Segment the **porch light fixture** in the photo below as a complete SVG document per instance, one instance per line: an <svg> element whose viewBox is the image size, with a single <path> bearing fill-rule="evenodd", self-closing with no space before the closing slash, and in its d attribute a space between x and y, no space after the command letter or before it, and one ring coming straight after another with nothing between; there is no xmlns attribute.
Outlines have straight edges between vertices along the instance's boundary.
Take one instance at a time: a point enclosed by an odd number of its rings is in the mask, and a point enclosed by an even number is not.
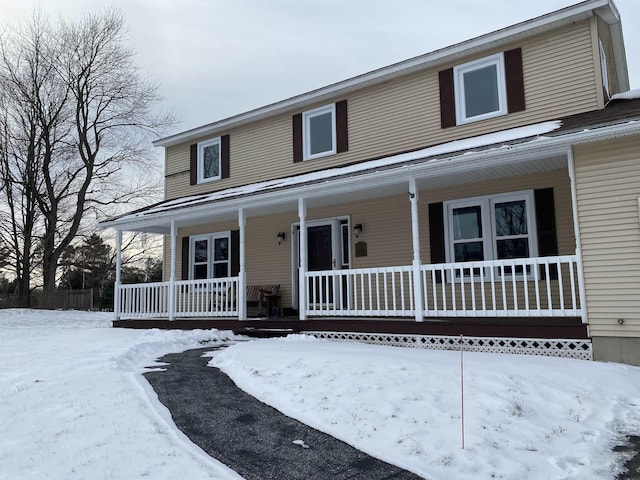
<svg viewBox="0 0 640 480"><path fill-rule="evenodd" d="M277 234L277 238L278 244L279 245L284 241L286 237L286 233L284 232L280 232Z"/></svg>
<svg viewBox="0 0 640 480"><path fill-rule="evenodd" d="M355 224L353 227L353 231L356 237L357 239L361 233L362 235L363 229L363 225L361 224Z"/></svg>

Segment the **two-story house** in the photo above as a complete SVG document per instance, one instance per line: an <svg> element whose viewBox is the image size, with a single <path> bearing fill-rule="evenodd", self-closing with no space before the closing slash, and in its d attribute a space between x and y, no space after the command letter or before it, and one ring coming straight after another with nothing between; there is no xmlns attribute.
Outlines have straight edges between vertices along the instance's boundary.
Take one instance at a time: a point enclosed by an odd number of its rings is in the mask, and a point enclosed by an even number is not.
<svg viewBox="0 0 640 480"><path fill-rule="evenodd" d="M320 336L449 348L464 334L467 348L560 354L640 364L640 100L629 87L620 17L611 0L588 0L573 6L257 109L155 141L165 149L165 201L101 223L117 231L119 257L123 230L165 234L163 283L123 285L117 276L115 302L116 325L221 328L265 326L315 332ZM247 304L258 288L266 291L270 306L263 313L280 315L277 320L251 320Z"/></svg>

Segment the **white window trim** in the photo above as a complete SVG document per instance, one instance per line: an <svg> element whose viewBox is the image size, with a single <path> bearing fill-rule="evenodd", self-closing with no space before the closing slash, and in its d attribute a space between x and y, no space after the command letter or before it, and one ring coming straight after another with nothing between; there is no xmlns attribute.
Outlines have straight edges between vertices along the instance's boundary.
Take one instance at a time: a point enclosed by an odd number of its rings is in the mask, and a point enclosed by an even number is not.
<svg viewBox="0 0 640 480"><path fill-rule="evenodd" d="M197 174L198 184L219 180L221 179L222 167L222 153L221 136L198 143L197 146ZM219 165L219 176L204 178L204 148L218 144L219 159L218 157Z"/></svg>
<svg viewBox="0 0 640 480"><path fill-rule="evenodd" d="M207 279L213 278L214 253L213 249L214 241L219 238L227 238L229 247L227 263L228 265L228 277L231 276L231 260L232 256L231 247L231 231L222 231L224 232L219 232L189 236L189 280L194 280L195 266L195 241L208 240L207 263Z"/></svg>
<svg viewBox="0 0 640 480"><path fill-rule="evenodd" d="M534 194L532 190L505 193L460 199L443 202L444 222L445 252L447 263L455 263L453 243L454 236L453 231L453 209L481 205L481 219L483 234L483 246L484 260L492 260L497 259L497 243L494 204L512 201L525 200L527 211L527 226L529 246L529 258L534 258L538 256L536 218Z"/></svg>
<svg viewBox="0 0 640 480"><path fill-rule="evenodd" d="M337 154L336 123L336 116L335 103L314 109L304 112L302 117L303 121L303 161L315 159ZM325 114L327 113L331 113L332 119L332 149L327 151L317 153L312 155L310 152L310 136L311 134L310 121L313 117Z"/></svg>
<svg viewBox="0 0 640 480"><path fill-rule="evenodd" d="M454 80L456 119L458 125L479 121L504 115L508 113L506 91L506 78L503 53L493 55L479 59L460 65L454 67ZM495 111L471 117L466 117L466 106L464 100L464 74L490 65L496 65L499 109Z"/></svg>

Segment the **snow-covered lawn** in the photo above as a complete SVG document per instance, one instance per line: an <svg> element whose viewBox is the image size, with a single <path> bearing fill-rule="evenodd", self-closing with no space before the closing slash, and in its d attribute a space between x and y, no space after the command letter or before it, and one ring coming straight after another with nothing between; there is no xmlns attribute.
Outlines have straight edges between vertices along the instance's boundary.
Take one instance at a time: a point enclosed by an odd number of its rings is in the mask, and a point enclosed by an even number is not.
<svg viewBox="0 0 640 480"><path fill-rule="evenodd" d="M613 479L624 459L612 453L612 447L623 442L625 435L640 433L640 367L551 358L464 353L465 403L465 449L461 449L460 353L326 342L298 335L283 339L242 342L214 355L211 362L231 375L239 386L282 411L378 457L431 479ZM140 374L160 356L228 338L230 333L211 331L182 332L110 329L109 315L74 312L0 310L0 479L170 479L239 478L235 474L204 454L175 429L168 414Z"/></svg>

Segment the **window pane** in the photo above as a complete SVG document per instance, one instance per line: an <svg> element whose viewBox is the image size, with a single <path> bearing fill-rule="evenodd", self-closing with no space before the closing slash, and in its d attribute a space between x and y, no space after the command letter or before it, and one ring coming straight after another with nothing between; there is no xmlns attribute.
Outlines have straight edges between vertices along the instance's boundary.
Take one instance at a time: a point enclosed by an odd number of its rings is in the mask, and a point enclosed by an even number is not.
<svg viewBox="0 0 640 480"><path fill-rule="evenodd" d="M214 278L218 278L227 277L228 275L228 264L226 263L216 263L218 264L214 264Z"/></svg>
<svg viewBox="0 0 640 480"><path fill-rule="evenodd" d="M203 164L203 178L210 178L219 176L219 169L220 165L219 158L219 144L214 144L203 148L204 155Z"/></svg>
<svg viewBox="0 0 640 480"><path fill-rule="evenodd" d="M497 240L496 244L497 248L497 253L498 259L521 258L529 258L529 251L528 238L519 239Z"/></svg>
<svg viewBox="0 0 640 480"><path fill-rule="evenodd" d="M333 150L332 127L332 118L333 116L331 112L323 113L309 118L309 135L310 145L309 152L311 155Z"/></svg>
<svg viewBox="0 0 640 480"><path fill-rule="evenodd" d="M463 74L464 80L464 92L466 117L471 117L500 110L499 101L498 88L497 69L497 65L489 65L489 66L470 71Z"/></svg>
<svg viewBox="0 0 640 480"><path fill-rule="evenodd" d="M214 261L219 261L228 260L228 238L219 238L214 240Z"/></svg>
<svg viewBox="0 0 640 480"><path fill-rule="evenodd" d="M195 263L207 262L208 258L208 240L196 240L194 243L194 259Z"/></svg>
<svg viewBox="0 0 640 480"><path fill-rule="evenodd" d="M194 268L194 279L198 280L199 279L206 279L207 277L207 265L195 265Z"/></svg>
<svg viewBox="0 0 640 480"><path fill-rule="evenodd" d="M458 243L454 245L455 255L455 262L474 261L479 261L484 260L483 247L483 242L468 242L464 243Z"/></svg>
<svg viewBox="0 0 640 480"><path fill-rule="evenodd" d="M522 200L509 202L495 204L496 237L504 236L523 235L528 234L527 227L526 201Z"/></svg>
<svg viewBox="0 0 640 480"><path fill-rule="evenodd" d="M472 207L458 208L453 210L454 232L454 240L473 239L482 238L481 210L481 206L470 206Z"/></svg>

